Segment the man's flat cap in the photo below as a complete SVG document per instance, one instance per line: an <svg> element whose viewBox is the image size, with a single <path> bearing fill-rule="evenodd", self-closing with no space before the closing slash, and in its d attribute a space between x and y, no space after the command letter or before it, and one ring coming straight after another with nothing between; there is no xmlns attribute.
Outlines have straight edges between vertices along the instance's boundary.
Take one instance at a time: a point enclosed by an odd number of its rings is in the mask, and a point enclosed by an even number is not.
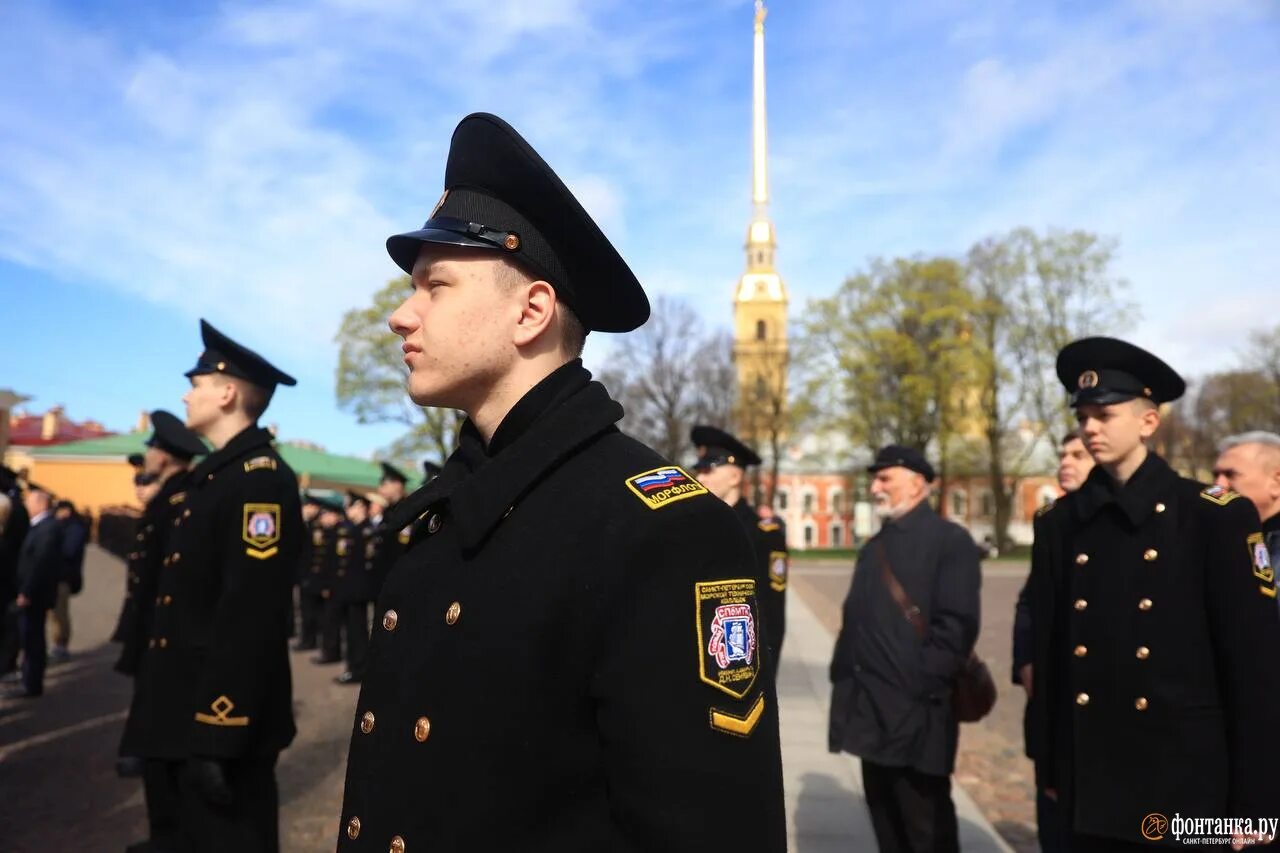
<svg viewBox="0 0 1280 853"><path fill-rule="evenodd" d="M146 442L147 446L156 447L178 458L189 460L195 456L207 453L207 448L197 435L187 428L182 420L166 410L155 410L150 415L153 432Z"/></svg>
<svg viewBox="0 0 1280 853"><path fill-rule="evenodd" d="M474 113L462 119L453 134L445 172L444 193L422 228L388 238L388 254L401 269L410 274L423 244L471 248L510 258L530 272L551 284L588 331L625 332L641 326L648 318L651 306L638 280L610 241L544 159L504 120L488 113Z"/></svg>
<svg viewBox="0 0 1280 853"><path fill-rule="evenodd" d="M1179 374L1157 356L1125 341L1107 337L1088 337L1070 343L1059 352L1056 364L1058 378L1071 395L1070 406L1087 404L1107 405L1141 397L1158 404L1178 399L1185 391L1185 382Z"/></svg>
<svg viewBox="0 0 1280 853"><path fill-rule="evenodd" d="M760 464L762 460L756 452L725 430L709 425L695 425L691 431L691 440L700 455L694 466L695 470L708 470L720 464L731 464L744 468Z"/></svg>
<svg viewBox="0 0 1280 853"><path fill-rule="evenodd" d="M877 452L874 462L866 468L868 472L875 473L883 469L891 467L902 467L920 474L930 483L935 479L937 473L921 452L913 448L897 445L888 445Z"/></svg>
<svg viewBox="0 0 1280 853"><path fill-rule="evenodd" d="M194 376L215 373L222 373L243 379L269 391L273 391L276 385L292 386L297 383L295 379L277 368L256 352L234 341L219 331L205 320L201 319L201 336L205 348L194 367L185 374L189 378Z"/></svg>

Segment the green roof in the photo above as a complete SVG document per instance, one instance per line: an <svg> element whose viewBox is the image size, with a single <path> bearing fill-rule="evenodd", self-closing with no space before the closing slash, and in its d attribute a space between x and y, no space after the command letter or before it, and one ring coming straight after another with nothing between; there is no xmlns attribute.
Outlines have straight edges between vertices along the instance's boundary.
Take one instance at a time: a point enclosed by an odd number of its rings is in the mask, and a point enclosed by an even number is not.
<svg viewBox="0 0 1280 853"><path fill-rule="evenodd" d="M381 468L378 463L356 457L348 456L278 442L276 448L285 461L301 479L305 473L313 481L322 481L357 487L375 488L381 478ZM59 444L23 449L33 458L59 458L114 457L122 459L130 454L143 452L150 431L141 431ZM412 479L407 487L415 488L417 484Z"/></svg>

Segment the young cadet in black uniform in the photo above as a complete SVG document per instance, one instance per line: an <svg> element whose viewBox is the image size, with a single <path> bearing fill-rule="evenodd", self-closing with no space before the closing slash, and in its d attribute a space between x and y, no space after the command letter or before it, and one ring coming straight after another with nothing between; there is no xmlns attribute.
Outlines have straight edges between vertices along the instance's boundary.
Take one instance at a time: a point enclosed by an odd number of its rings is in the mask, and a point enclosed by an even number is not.
<svg viewBox="0 0 1280 853"><path fill-rule="evenodd" d="M346 669L333 680L341 684L357 684L361 680L367 654L369 631L369 604L376 599L373 527L369 523L369 499L357 493L349 492L346 521L351 531L350 559L347 560L345 574L339 577L335 586L335 597L342 610L343 629L346 635Z"/></svg>
<svg viewBox="0 0 1280 853"><path fill-rule="evenodd" d="M298 640L292 646L292 651L309 651L318 649L321 621L324 605L321 580L327 553L327 539L325 530L319 520L326 504L318 496L308 493L303 498L301 510L304 527L304 542L300 550L297 574L298 602L300 621Z"/></svg>
<svg viewBox="0 0 1280 853"><path fill-rule="evenodd" d="M316 549L317 557L313 557L313 593L318 593L321 603L319 614L320 630L320 653L310 659L313 664L324 665L342 662L342 646L341 642L343 611L336 594L339 583L344 579L349 565L354 558L352 533L345 517L344 503L340 497L334 495L323 498L319 519L322 536L321 543Z"/></svg>
<svg viewBox="0 0 1280 853"><path fill-rule="evenodd" d="M163 551L152 635L140 666L123 748L129 753L173 762L180 780L179 827L183 849L202 851L274 851L278 849L277 798L274 771L277 756L295 736L285 615L302 535L297 478L274 448L270 432L256 425L277 384L293 385L295 380L202 321L203 353L188 374L192 387L184 396L188 426L215 447L191 472Z"/></svg>
<svg viewBox="0 0 1280 853"><path fill-rule="evenodd" d="M385 501L386 505L374 521L366 546L366 559L372 562L371 600L376 601L378 592L395 562L404 551L410 539L410 526L395 527L389 522L396 516L396 508L404 498L407 478L399 469L387 462L381 462L382 474L376 494Z"/></svg>
<svg viewBox="0 0 1280 853"><path fill-rule="evenodd" d="M405 342L409 395L416 404L458 408L467 413L458 448L437 477L396 508L397 525L421 518L407 552L392 569L377 603L370 655L354 720L339 838L340 851L703 851L709 849L783 851L786 841L773 673L763 640L752 546L735 514L685 471L617 430L622 411L577 359L585 330L629 331L646 321L649 301L623 259L540 156L501 119L474 113L455 130L444 178L447 191L422 229L388 239L389 254L413 279L413 289L389 321Z"/></svg>
<svg viewBox="0 0 1280 853"><path fill-rule="evenodd" d="M769 647L775 666L780 659L785 629L785 601L789 556L784 532L776 521L761 519L756 510L746 499L743 489L747 467L761 464L761 457L731 434L714 426L698 425L691 429L691 440L700 455L694 466L695 475L705 487L732 507L748 531L756 552L756 576L760 592L761 612Z"/></svg>
<svg viewBox="0 0 1280 853"><path fill-rule="evenodd" d="M1181 478L1144 444L1160 425L1158 404L1179 398L1186 388L1182 378L1155 355L1112 338L1087 338L1068 345L1059 353L1056 372L1070 393L1085 444L1098 463L1080 489L1059 499L1036 519L1030 583L1034 643L1032 734L1038 749L1038 784L1058 799L1073 829L1073 851L1134 850L1160 835L1172 841L1168 818L1274 817L1280 810L1280 759L1274 727L1280 716L1280 686L1273 651L1280 647L1273 572L1260 541L1258 516L1250 502L1223 488Z"/></svg>
<svg viewBox="0 0 1280 853"><path fill-rule="evenodd" d="M165 604L158 594L162 558L180 512L192 458L207 453L206 445L174 415L164 410L156 410L149 416L154 431L147 441L142 473L135 476L147 480L154 490L137 523L132 549L127 555L127 576L125 600L115 633L122 645L115 669L131 677L136 674L152 633L155 610ZM149 841L131 845L130 850L145 850L173 843L177 832L177 782L171 763L162 759L143 760L125 749L122 742L118 765L124 775L135 775L140 771L133 766L140 760L150 835Z"/></svg>

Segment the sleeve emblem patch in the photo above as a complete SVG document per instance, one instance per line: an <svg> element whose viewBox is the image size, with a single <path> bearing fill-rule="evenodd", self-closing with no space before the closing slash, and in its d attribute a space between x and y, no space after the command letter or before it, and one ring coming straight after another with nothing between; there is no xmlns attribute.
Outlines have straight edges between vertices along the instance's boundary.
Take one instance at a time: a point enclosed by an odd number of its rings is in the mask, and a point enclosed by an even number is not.
<svg viewBox="0 0 1280 853"><path fill-rule="evenodd" d="M1218 485L1215 485L1204 488L1200 494L1201 497L1217 505L1224 506L1240 496L1237 493Z"/></svg>
<svg viewBox="0 0 1280 853"><path fill-rule="evenodd" d="M762 520L758 522L758 528L763 532L774 532L779 530L780 526L777 522Z"/></svg>
<svg viewBox="0 0 1280 853"><path fill-rule="evenodd" d="M1273 583L1275 579L1274 569L1271 564L1269 552L1262 533L1251 534L1246 538L1250 550L1254 576L1265 583Z"/></svg>
<svg viewBox="0 0 1280 853"><path fill-rule="evenodd" d="M275 459L269 456L259 456L245 462L243 466L245 473L264 469L273 471L277 469L277 463Z"/></svg>
<svg viewBox="0 0 1280 853"><path fill-rule="evenodd" d="M236 705L225 695L221 695L211 703L212 714L200 712L195 712L195 720L201 723L218 726L231 726L236 727L249 725L249 717L245 716L231 717L230 713Z"/></svg>
<svg viewBox="0 0 1280 853"><path fill-rule="evenodd" d="M646 471L629 478L625 482L629 490L639 498L652 510L657 510L681 500L710 493L699 482L678 466L667 466Z"/></svg>
<svg viewBox="0 0 1280 853"><path fill-rule="evenodd" d="M751 579L735 579L723 581L695 583L695 594L699 672L700 680L737 699L743 698L751 689L759 671L758 640L758 612L755 581Z"/></svg>
<svg viewBox="0 0 1280 853"><path fill-rule="evenodd" d="M169 497L169 501L170 505L177 505L182 503L185 501L186 493L185 491L175 493Z"/></svg>
<svg viewBox="0 0 1280 853"><path fill-rule="evenodd" d="M281 513L281 505L277 503L246 503L243 507L243 523L242 538L249 546L246 550L247 555L256 559L267 559L278 553L279 532Z"/></svg>
<svg viewBox="0 0 1280 853"><path fill-rule="evenodd" d="M770 585L773 590L780 592L785 590L789 566L789 554L784 551L771 551L769 557L769 575Z"/></svg>

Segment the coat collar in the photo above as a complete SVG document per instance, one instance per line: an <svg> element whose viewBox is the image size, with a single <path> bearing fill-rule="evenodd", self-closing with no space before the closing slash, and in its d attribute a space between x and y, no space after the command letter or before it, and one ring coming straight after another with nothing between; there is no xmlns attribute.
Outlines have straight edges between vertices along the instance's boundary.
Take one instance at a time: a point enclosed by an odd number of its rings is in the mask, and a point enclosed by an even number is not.
<svg viewBox="0 0 1280 853"><path fill-rule="evenodd" d="M251 450L260 447L270 447L273 437L269 430L252 424L232 438L224 447L209 454L192 470L192 482L200 482Z"/></svg>
<svg viewBox="0 0 1280 853"><path fill-rule="evenodd" d="M473 423L468 418L459 434L459 448L449 457L441 474L396 506L392 525L404 527L437 503L448 501L450 522L456 527L460 545L465 551L477 547L534 484L592 438L612 429L623 414L622 407L610 398L607 392L576 359L554 372L527 393L500 424L488 449Z"/></svg>
<svg viewBox="0 0 1280 853"><path fill-rule="evenodd" d="M1101 465L1096 465L1077 494L1075 506L1081 520L1087 521L1109 504L1115 504L1133 526L1139 526L1150 517L1159 498L1167 493L1179 477L1163 459L1154 453L1149 452L1145 460L1123 486L1118 486Z"/></svg>
<svg viewBox="0 0 1280 853"><path fill-rule="evenodd" d="M895 531L909 534L919 529L921 525L926 524L930 517L937 515L927 499L921 501L918 505L899 518L887 520L882 524L882 530Z"/></svg>

